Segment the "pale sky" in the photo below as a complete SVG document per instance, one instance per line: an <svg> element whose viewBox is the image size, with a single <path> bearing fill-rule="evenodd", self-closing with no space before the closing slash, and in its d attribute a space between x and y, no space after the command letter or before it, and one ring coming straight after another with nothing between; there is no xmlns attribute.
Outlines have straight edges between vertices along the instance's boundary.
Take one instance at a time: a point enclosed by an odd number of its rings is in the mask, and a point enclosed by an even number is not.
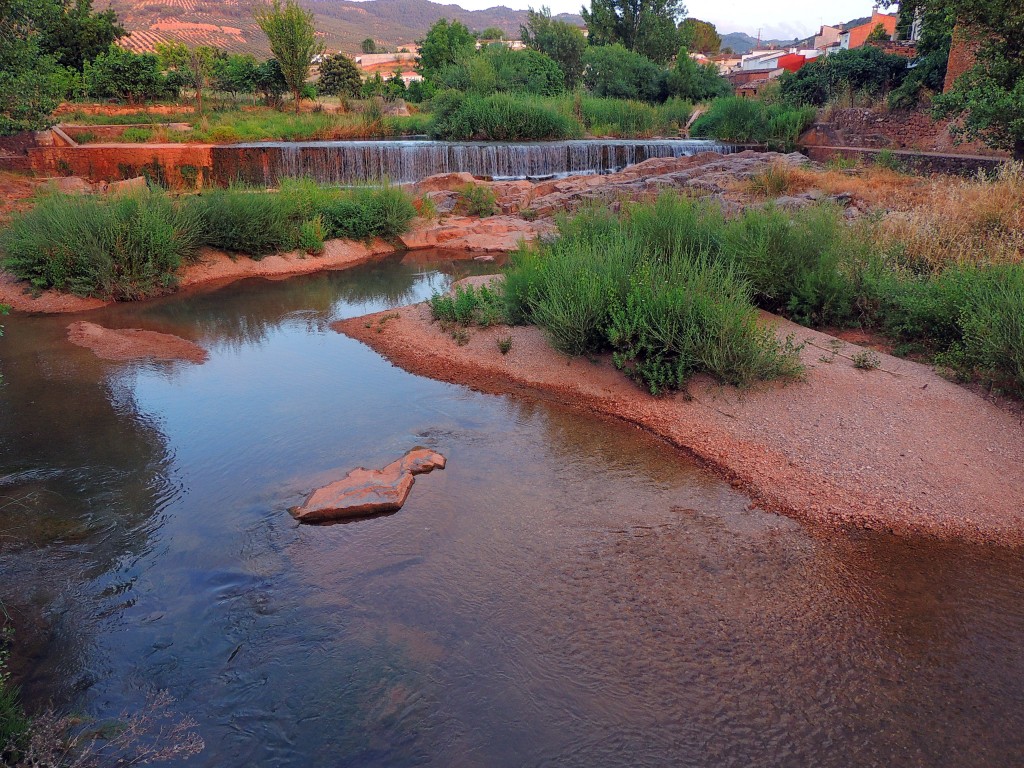
<svg viewBox="0 0 1024 768"><path fill-rule="evenodd" d="M777 0L773 2L762 0L684 0L689 15L713 23L720 33L743 31L755 37L760 27L763 39L790 39L806 37L816 32L822 23L832 24L870 15L872 10L872 0ZM460 0L457 4L472 11L498 5L524 9L531 6L549 5L554 13L579 13L581 2L577 0Z"/></svg>

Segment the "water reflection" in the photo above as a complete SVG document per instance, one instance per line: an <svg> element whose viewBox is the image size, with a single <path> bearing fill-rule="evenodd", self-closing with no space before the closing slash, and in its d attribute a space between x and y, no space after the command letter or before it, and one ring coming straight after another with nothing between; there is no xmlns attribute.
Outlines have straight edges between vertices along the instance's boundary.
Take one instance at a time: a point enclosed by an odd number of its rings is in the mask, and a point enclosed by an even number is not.
<svg viewBox="0 0 1024 768"><path fill-rule="evenodd" d="M92 317L105 324L162 330L200 340L212 353L201 367L103 364L62 339L68 318L13 318L1 348L8 387L0 393L4 494L45 488L31 514L2 512L2 597L43 618L31 697L56 697L100 717L137 705L151 688L167 688L199 721L208 750L188 765L725 765L1015 765L1024 745L1023 568L1014 556L996 550L901 541L877 535L826 537L755 509L741 495L640 430L524 399L486 396L403 373L363 346L326 328L330 320L423 298L478 265L430 265L396 257L385 265L282 282L254 281L138 307L119 307ZM328 528L297 526L285 510L311 488L357 465L381 466L417 443L440 449L449 467L419 478L407 506L396 515Z"/></svg>

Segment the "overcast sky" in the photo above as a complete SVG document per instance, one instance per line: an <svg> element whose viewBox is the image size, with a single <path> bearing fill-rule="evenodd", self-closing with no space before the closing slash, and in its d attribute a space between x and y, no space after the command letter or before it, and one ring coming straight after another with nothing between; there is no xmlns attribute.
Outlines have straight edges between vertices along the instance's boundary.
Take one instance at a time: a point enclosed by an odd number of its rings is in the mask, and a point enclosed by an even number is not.
<svg viewBox="0 0 1024 768"><path fill-rule="evenodd" d="M688 8L688 15L714 23L721 33L740 31L756 36L760 28L763 39L790 39L806 37L816 32L822 23L831 24L871 15L872 0L784 0L773 2L762 0L684 0ZM581 7L580 0L479 0L460 0L457 4L468 9L476 10L496 5L504 5L515 8L537 7L547 4L555 14L563 12L578 13Z"/></svg>

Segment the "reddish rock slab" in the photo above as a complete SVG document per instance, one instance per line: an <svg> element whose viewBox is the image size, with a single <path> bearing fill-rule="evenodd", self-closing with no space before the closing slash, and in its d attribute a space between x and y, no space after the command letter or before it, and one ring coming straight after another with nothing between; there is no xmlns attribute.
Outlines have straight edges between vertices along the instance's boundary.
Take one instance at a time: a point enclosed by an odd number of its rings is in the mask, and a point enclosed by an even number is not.
<svg viewBox="0 0 1024 768"><path fill-rule="evenodd" d="M109 360L136 360L143 359L166 360L179 360L196 363L204 363L208 355L206 350L193 342L174 335L138 329L109 329L93 323L82 321L71 323L68 327L68 338L72 343L89 349L98 357Z"/></svg>
<svg viewBox="0 0 1024 768"><path fill-rule="evenodd" d="M313 491L302 505L289 510L296 519L304 523L319 523L397 511L403 506L414 483L414 476L445 468L446 459L440 454L427 449L414 449L400 459L379 470L360 468L351 471L342 479Z"/></svg>

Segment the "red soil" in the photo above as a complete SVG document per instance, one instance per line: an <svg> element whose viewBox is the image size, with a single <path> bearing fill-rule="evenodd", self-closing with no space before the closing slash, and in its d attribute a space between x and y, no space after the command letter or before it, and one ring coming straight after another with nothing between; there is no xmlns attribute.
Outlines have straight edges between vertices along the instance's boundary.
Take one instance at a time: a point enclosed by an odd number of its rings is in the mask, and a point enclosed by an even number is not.
<svg viewBox="0 0 1024 768"><path fill-rule="evenodd" d="M208 357L207 352L195 343L174 335L138 329L109 329L90 322L79 321L68 325L68 339L74 344L90 349L99 358L118 361L147 359L164 360L179 360L202 364Z"/></svg>
<svg viewBox="0 0 1024 768"><path fill-rule="evenodd" d="M894 532L1024 545L1024 432L1015 416L940 377L928 367L882 354L880 370L857 370L849 358L860 348L843 344L837 356L830 352L834 338L773 317L781 335L794 333L798 341L810 342L801 355L808 369L804 383L766 385L745 392L701 379L692 383L689 394L655 398L638 388L604 359L596 361L565 357L551 348L537 328L472 329L469 343L460 347L431 320L425 304L403 308L384 324L372 323L373 316L334 323L335 330L361 340L407 371L489 392L526 394L632 422L682 448L749 493L765 509L824 526L878 528ZM495 342L508 335L513 339L510 353L501 355Z"/></svg>

